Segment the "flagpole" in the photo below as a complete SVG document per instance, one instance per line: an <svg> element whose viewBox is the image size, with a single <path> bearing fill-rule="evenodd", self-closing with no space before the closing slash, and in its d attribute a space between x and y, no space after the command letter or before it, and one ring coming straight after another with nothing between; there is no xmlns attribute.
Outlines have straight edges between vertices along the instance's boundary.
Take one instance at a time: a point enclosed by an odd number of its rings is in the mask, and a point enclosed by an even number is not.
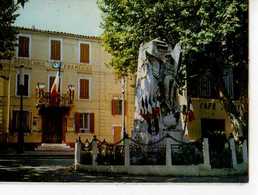
<svg viewBox="0 0 258 195"><path fill-rule="evenodd" d="M58 77L59 81L58 86L58 92L60 96L60 83L61 79L60 81L60 76L61 72L60 74L61 70L61 63L60 61L58 68L58 73L59 79Z"/></svg>

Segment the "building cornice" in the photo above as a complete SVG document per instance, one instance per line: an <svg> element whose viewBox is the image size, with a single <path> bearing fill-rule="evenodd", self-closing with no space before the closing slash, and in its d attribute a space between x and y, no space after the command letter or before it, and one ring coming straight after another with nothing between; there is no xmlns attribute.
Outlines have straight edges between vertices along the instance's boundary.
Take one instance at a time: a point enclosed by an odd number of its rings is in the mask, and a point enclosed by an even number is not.
<svg viewBox="0 0 258 195"><path fill-rule="evenodd" d="M13 26L19 31L27 31L31 32L42 33L51 35L55 35L59 36L66 37L76 38L89 40L96 41L102 41L102 39L98 36L91 36L76 34L64 32L56 31L45 30L33 28L23 27L17 26Z"/></svg>

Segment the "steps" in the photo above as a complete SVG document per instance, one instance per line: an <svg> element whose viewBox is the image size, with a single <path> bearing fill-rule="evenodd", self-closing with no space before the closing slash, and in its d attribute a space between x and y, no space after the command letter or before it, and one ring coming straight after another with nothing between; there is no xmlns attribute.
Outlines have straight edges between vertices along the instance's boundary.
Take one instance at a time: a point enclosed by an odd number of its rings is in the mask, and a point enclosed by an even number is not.
<svg viewBox="0 0 258 195"><path fill-rule="evenodd" d="M41 145L36 148L35 147L35 151L48 152L72 152L75 150L69 146L65 144L49 143L42 143Z"/></svg>

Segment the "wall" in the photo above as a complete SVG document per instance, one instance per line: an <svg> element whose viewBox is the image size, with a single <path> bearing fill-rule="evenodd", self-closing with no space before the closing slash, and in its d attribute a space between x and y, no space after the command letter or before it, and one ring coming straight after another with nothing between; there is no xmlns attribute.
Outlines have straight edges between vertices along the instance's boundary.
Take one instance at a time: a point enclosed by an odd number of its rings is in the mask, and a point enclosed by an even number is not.
<svg viewBox="0 0 258 195"><path fill-rule="evenodd" d="M189 122L188 123L189 135L190 139L198 139L202 137L201 132L202 131L201 126L201 119L205 118L212 119L224 119L225 121L225 133L228 137L233 130L233 127L227 114L225 111L223 106L221 102L217 99L194 98L193 99L192 97L192 102L194 115L195 119L193 121Z"/></svg>
<svg viewBox="0 0 258 195"><path fill-rule="evenodd" d="M120 82L109 67L108 69L105 64L109 61L110 57L104 50L100 39L95 38L91 38L73 35L69 36L56 33L41 32L30 30L20 30L22 34L26 34L31 35L31 58L27 59L15 58L13 62L7 61L3 62L6 67L11 66L10 71L6 69L5 71L7 75L10 75L11 84L10 93L10 116L12 119L12 110L18 110L20 105L20 98L16 96L16 75L18 72L18 65L25 65L25 73L30 74L30 78L29 97L24 97L24 109L32 112L31 120L32 132L25 135L25 142L32 143L40 143L42 135L41 126L41 118L36 107L37 101L36 86L38 82L45 84L48 90L48 75L56 75L56 70L53 69L49 60L49 37L54 38L61 38L63 45L63 66L61 72L62 81L61 92L65 94L68 84L73 84L75 87L75 100L67 117L68 124L66 138L66 143L73 143L79 135L83 140L92 138L93 134L89 133L75 133L74 124L74 112L95 112L95 135L108 141L113 142L113 134L112 127L115 125L121 125L121 116L112 116L111 111L111 101L114 96L121 96L121 86ZM133 122L134 92L129 79L126 89L126 99L128 103L128 111L126 117L126 130L131 131ZM91 96L89 100L79 100L78 95L78 78L89 78L91 81ZM87 42L91 45L90 56L90 64L78 64L78 56L79 48L78 43L81 41ZM9 135L9 142L16 142L16 135ZM5 90L4 97L7 97L8 90ZM0 80L0 94L2 84ZM32 125L33 120L37 123ZM4 108L7 109L7 104ZM5 129L6 133L9 130Z"/></svg>

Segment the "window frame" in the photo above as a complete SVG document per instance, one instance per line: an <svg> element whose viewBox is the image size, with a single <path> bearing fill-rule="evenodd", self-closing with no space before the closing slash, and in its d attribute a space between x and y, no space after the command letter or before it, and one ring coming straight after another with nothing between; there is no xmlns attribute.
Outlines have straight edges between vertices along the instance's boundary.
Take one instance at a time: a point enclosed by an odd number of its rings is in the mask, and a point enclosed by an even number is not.
<svg viewBox="0 0 258 195"><path fill-rule="evenodd" d="M116 101L121 102L121 113L115 112L115 110L114 111L115 113L114 114L112 109L111 111L111 114L114 116L118 115L119 116L123 115L122 114L122 103L123 103L121 98L117 97L113 97L111 100L111 104L114 102L112 101ZM116 109L116 107L113 108Z"/></svg>
<svg viewBox="0 0 258 195"><path fill-rule="evenodd" d="M88 112L80 112L80 115L86 115L87 117L87 125L88 127L87 128L83 127L80 127L79 130L80 133L90 133L90 113ZM83 119L84 121L84 116ZM84 122L83 123L84 125Z"/></svg>
<svg viewBox="0 0 258 195"><path fill-rule="evenodd" d="M79 77L78 82L78 86L77 84L78 88L78 91L77 89L78 93L78 95L77 93L78 97L78 100L89 101L91 100L92 96L92 79L88 77ZM89 81L89 98L88 99L80 98L80 80L83 80L84 79Z"/></svg>
<svg viewBox="0 0 258 195"><path fill-rule="evenodd" d="M28 75L28 95L24 95L22 96L26 98L31 96L30 87L31 77L30 73L24 72L24 75ZM20 95L18 95L18 78L19 72L16 73L15 87L16 85L15 94L16 97L20 97Z"/></svg>
<svg viewBox="0 0 258 195"><path fill-rule="evenodd" d="M32 44L31 41L32 39L31 36L32 38L31 34L29 34L19 33L16 38L17 38L17 39L16 43L17 41L16 54L16 58L23 59L31 59L31 53L32 49L31 48ZM29 38L29 56L27 57L23 57L19 56L19 37L25 37Z"/></svg>
<svg viewBox="0 0 258 195"><path fill-rule="evenodd" d="M33 114L31 110L27 109L23 109L23 112L27 112L28 114L28 128L27 130L29 131L23 133L32 133L32 114ZM10 123L12 123L13 123L14 112L17 112L18 114L18 121L19 119L19 114L20 110L15 108L15 109L12 110L11 114L11 118ZM12 125L12 133L13 133L17 132L15 128L14 130L13 124ZM16 124L16 126L18 125L19 127L19 124Z"/></svg>
<svg viewBox="0 0 258 195"><path fill-rule="evenodd" d="M49 37L49 61L52 62L59 62L63 61L63 40L64 39L60 38ZM59 41L60 41L60 60L57 60L51 59L51 42L52 40Z"/></svg>
<svg viewBox="0 0 258 195"><path fill-rule="evenodd" d="M91 59L92 61L91 56L91 52L92 54L91 47L92 46L90 42L86 41L79 41L78 44L78 53L77 60L79 64L91 64ZM81 44L88 44L89 46L89 62L87 63L83 62L82 63L80 58L81 54L81 46L80 48Z"/></svg>

